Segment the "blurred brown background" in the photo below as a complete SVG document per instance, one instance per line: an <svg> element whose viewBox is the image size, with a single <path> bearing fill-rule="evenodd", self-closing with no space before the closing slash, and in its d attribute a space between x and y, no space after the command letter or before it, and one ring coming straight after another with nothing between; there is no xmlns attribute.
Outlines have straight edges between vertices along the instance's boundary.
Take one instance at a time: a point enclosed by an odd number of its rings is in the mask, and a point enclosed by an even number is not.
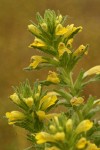
<svg viewBox="0 0 100 150"><path fill-rule="evenodd" d="M27 25L30 24L30 20L35 21L35 15L38 10L42 15L44 12L44 10L50 8L50 9L59 10L64 15L69 15L68 23L73 23L77 26L83 25L83 32L79 34L76 38L76 48L80 44L85 44L89 43L90 45L89 51L89 55L83 59L77 67L76 72L82 67L88 69L93 66L100 64L100 0L49 0L11 0L0 0L0 57L0 112L0 150L22 150L26 148L29 144L26 140L26 138L23 130L18 128L13 127L8 125L4 115L6 111L10 111L16 108L10 101L8 97L13 91L11 87L13 85L18 85L22 81L23 81L27 78L33 82L36 78L44 79L46 76L46 74L40 77L41 71L27 72L23 71L24 67L28 66L30 58L36 51L27 47L33 40L32 36L27 30ZM100 83L93 83L86 88L84 93L87 97L88 94L96 95L98 98L100 95L99 89L100 87Z"/></svg>

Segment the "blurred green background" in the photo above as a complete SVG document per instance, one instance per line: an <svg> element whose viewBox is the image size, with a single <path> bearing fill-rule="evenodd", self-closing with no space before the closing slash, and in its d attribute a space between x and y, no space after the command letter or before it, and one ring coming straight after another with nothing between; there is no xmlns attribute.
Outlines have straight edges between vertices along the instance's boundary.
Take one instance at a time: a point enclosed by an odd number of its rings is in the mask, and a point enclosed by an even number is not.
<svg viewBox="0 0 100 150"><path fill-rule="evenodd" d="M13 91L11 87L14 85L16 86L27 78L32 82L37 78L44 79L46 76L46 72L39 71L27 72L23 71L24 67L28 66L31 55L37 53L33 49L29 49L28 46L33 40L32 36L27 30L27 25L30 24L30 20L36 21L35 19L35 15L37 11L43 14L45 9L52 9L56 11L59 10L64 15L69 15L68 24L73 23L77 26L83 26L83 31L76 38L75 44L76 48L79 44L85 44L89 43L90 45L89 52L88 56L84 57L80 64L76 68L76 74L81 67L88 69L93 66L100 64L100 0L49 0L10 0L0 0L0 57L0 85L0 150L22 150L26 148L26 147L31 144L27 142L25 135L25 131L21 129L14 127L8 125L4 115L6 111L10 111L17 108L10 101L8 98ZM94 83L85 88L84 95L86 96L89 94L99 97L100 95L100 83Z"/></svg>

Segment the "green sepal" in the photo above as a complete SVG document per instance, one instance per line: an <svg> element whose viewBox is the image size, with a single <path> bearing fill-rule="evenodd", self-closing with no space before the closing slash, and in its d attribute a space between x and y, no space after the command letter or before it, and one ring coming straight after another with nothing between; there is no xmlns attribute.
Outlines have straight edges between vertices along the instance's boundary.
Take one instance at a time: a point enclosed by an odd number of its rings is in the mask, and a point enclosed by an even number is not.
<svg viewBox="0 0 100 150"><path fill-rule="evenodd" d="M88 114L93 107L93 105L95 98L91 96L90 95L88 99L83 107L82 111L84 118L86 118Z"/></svg>

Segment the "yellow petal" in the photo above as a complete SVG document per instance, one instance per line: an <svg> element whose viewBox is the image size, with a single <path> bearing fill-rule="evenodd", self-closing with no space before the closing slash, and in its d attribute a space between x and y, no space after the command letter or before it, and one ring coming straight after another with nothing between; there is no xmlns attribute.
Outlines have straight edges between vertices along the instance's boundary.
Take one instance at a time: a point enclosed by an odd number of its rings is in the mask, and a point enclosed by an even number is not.
<svg viewBox="0 0 100 150"><path fill-rule="evenodd" d="M58 35L62 35L66 33L67 31L67 29L60 24L58 24L56 28L55 34Z"/></svg>
<svg viewBox="0 0 100 150"><path fill-rule="evenodd" d="M70 50L66 47L64 43L60 42L58 46L58 50L59 56L60 57L65 53L63 52L67 52L69 55L71 52L71 50Z"/></svg>
<svg viewBox="0 0 100 150"><path fill-rule="evenodd" d="M73 39L74 38L72 38L68 40L67 45L71 47L72 47Z"/></svg>
<svg viewBox="0 0 100 150"><path fill-rule="evenodd" d="M31 59L32 60L34 61L30 64L30 68L31 66L34 70L40 63L48 62L46 60L41 57L43 56L34 55L36 56L32 56Z"/></svg>
<svg viewBox="0 0 100 150"><path fill-rule="evenodd" d="M95 74L100 74L100 65L93 67L87 71L85 72L83 77L84 77Z"/></svg>
<svg viewBox="0 0 100 150"><path fill-rule="evenodd" d="M68 25L66 28L67 31L64 36L67 37L68 37L72 34L74 30L73 31L74 27L74 24L70 24L72 25Z"/></svg>

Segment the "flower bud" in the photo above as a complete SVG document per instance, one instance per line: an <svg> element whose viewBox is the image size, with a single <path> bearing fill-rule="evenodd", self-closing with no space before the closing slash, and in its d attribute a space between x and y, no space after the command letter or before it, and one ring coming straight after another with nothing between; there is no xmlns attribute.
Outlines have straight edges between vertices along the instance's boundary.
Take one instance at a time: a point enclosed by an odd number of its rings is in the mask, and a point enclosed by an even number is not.
<svg viewBox="0 0 100 150"><path fill-rule="evenodd" d="M54 135L54 139L58 141L64 141L65 139L65 133L63 132L58 132Z"/></svg>
<svg viewBox="0 0 100 150"><path fill-rule="evenodd" d="M24 98L24 102L26 103L28 107L32 107L32 106L34 102L33 98L31 97L27 97L29 98Z"/></svg>
<svg viewBox="0 0 100 150"><path fill-rule="evenodd" d="M10 98L14 103L19 104L20 104L20 100L17 94L15 93L11 95L10 94Z"/></svg>
<svg viewBox="0 0 100 150"><path fill-rule="evenodd" d="M60 78L59 80L58 76L56 72L49 71L49 74L47 78L47 81L49 81L53 83L57 83L56 84L60 82Z"/></svg>
<svg viewBox="0 0 100 150"><path fill-rule="evenodd" d="M82 137L83 138L79 139L76 145L76 146L78 149L82 149L85 148L85 147L87 143L87 142L86 138Z"/></svg>
<svg viewBox="0 0 100 150"><path fill-rule="evenodd" d="M89 120L82 120L84 121L80 122L76 129L76 133L78 134L82 132L85 132L91 129L93 125L93 124L94 123Z"/></svg>
<svg viewBox="0 0 100 150"><path fill-rule="evenodd" d="M73 125L72 119L68 119L68 121L66 123L66 131L68 132L72 131Z"/></svg>
<svg viewBox="0 0 100 150"><path fill-rule="evenodd" d="M39 29L35 26L35 25L32 24L28 25L28 30L32 33L36 35L39 35L40 33Z"/></svg>
<svg viewBox="0 0 100 150"><path fill-rule="evenodd" d="M75 56L77 56L83 53L84 53L85 50L86 46L82 45L80 45L75 51L73 54ZM86 55L88 53L86 52L85 52Z"/></svg>
<svg viewBox="0 0 100 150"><path fill-rule="evenodd" d="M56 127L54 125L50 125L49 127L50 131L54 133L55 131L56 133Z"/></svg>

